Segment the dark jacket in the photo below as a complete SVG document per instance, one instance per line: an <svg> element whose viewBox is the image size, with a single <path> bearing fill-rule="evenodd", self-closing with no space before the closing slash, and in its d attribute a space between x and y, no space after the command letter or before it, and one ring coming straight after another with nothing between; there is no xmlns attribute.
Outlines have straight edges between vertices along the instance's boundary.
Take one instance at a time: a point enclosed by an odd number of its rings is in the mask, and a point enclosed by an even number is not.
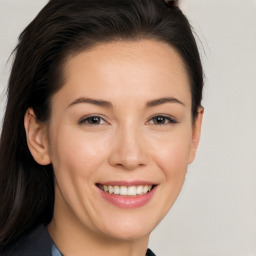
<svg viewBox="0 0 256 256"><path fill-rule="evenodd" d="M60 252L55 245L48 232L45 226L41 225L28 234L19 239L19 240L13 247L10 252L3 254L3 256L64 256ZM155 256L155 254L149 249L148 248L146 255L147 256Z"/></svg>

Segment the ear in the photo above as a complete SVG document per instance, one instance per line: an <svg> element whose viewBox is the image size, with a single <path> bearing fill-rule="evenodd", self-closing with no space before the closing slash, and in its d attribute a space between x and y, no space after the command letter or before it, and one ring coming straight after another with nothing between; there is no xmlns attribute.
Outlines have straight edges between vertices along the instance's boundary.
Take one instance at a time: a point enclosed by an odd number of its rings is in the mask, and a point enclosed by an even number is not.
<svg viewBox="0 0 256 256"><path fill-rule="evenodd" d="M27 141L28 147L34 159L38 164L43 165L47 165L51 163L51 161L49 153L49 149L47 133L46 125L39 121L36 117L32 108L28 108L26 112L24 118L24 123L27 139Z"/></svg>
<svg viewBox="0 0 256 256"><path fill-rule="evenodd" d="M196 153L200 139L201 134L202 118L203 120L204 109L203 107L199 107L198 110L198 114L195 121L194 120L192 136L191 141L191 147L189 159L189 164L193 162L195 158Z"/></svg>

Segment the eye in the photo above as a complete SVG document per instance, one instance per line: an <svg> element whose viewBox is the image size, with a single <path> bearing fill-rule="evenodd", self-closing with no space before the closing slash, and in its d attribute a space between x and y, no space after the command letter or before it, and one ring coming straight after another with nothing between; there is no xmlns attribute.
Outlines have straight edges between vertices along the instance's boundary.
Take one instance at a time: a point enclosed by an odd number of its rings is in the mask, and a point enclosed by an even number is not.
<svg viewBox="0 0 256 256"><path fill-rule="evenodd" d="M154 116L154 117L150 119L148 123L150 124L159 125L164 125L169 124L171 124L169 123L174 124L178 122L173 118L161 115L157 115L159 116Z"/></svg>
<svg viewBox="0 0 256 256"><path fill-rule="evenodd" d="M102 125L106 123L107 123L102 117L98 116L88 116L90 117L85 117L78 121L80 122L77 123L81 124L94 125Z"/></svg>

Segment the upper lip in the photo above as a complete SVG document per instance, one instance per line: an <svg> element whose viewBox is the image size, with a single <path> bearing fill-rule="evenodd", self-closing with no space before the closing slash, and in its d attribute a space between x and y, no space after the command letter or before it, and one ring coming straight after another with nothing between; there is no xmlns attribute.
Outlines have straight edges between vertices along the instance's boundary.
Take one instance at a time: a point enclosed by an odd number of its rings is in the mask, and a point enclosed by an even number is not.
<svg viewBox="0 0 256 256"><path fill-rule="evenodd" d="M158 185L152 182L139 180L135 180L133 181L114 181L100 182L95 184L105 185L116 186L114 185L119 186L130 186L147 185Z"/></svg>

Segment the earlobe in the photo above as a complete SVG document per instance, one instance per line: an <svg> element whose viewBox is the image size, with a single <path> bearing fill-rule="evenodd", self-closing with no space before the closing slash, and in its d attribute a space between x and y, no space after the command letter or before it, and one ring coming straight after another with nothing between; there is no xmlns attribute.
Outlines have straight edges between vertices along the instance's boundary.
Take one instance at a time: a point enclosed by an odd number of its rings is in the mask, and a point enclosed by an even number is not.
<svg viewBox="0 0 256 256"><path fill-rule="evenodd" d="M34 159L38 164L43 165L47 165L51 163L50 155L49 154L49 148L48 143L46 126L42 122L38 121L34 112L32 108L28 108L26 112L24 118L24 123L27 139L27 144L30 151Z"/></svg>
<svg viewBox="0 0 256 256"><path fill-rule="evenodd" d="M198 110L198 114L195 121L193 125L193 129L191 141L191 147L189 160L189 164L193 162L195 158L196 153L199 143L201 135L201 129L203 117L204 112L204 108L203 107L199 107Z"/></svg>

